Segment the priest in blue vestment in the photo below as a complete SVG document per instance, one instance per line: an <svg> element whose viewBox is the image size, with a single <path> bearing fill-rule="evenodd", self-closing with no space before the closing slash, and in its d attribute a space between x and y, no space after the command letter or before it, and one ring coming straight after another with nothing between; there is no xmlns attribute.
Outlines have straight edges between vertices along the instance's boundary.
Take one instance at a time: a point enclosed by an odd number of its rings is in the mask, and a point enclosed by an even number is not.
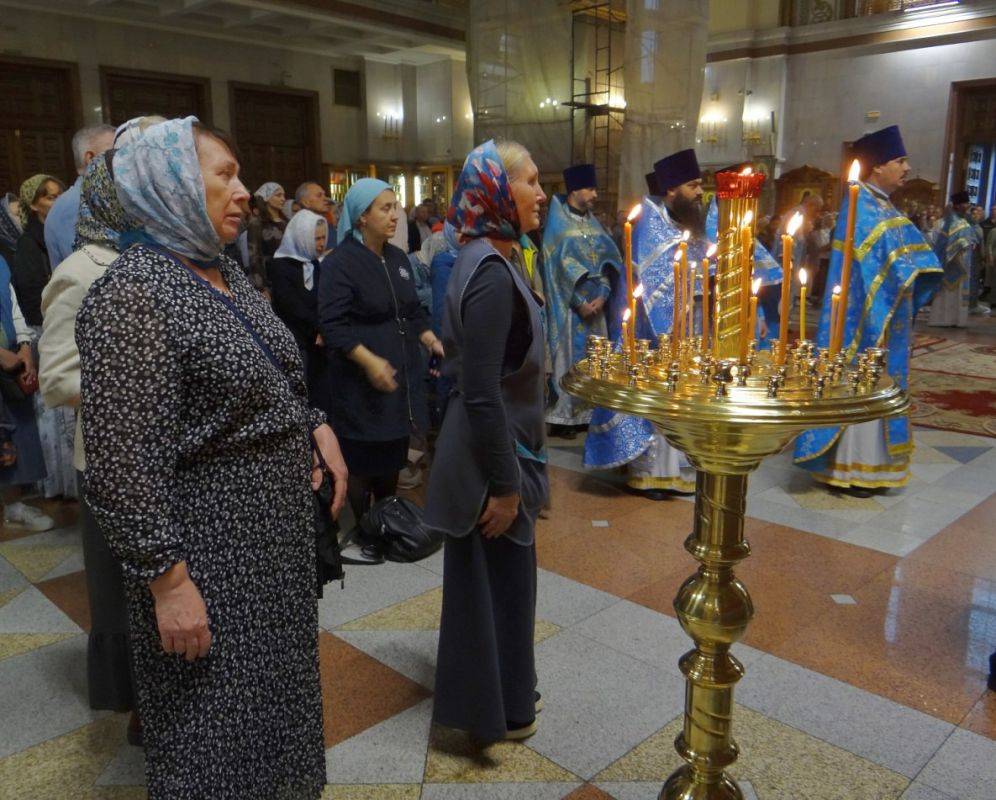
<svg viewBox="0 0 996 800"><path fill-rule="evenodd" d="M897 125L863 136L854 143L854 152L863 170L857 198L852 270L846 312L842 350L851 361L857 352L871 346L888 348L887 369L894 382L907 389L914 316L933 297L944 275L936 255L914 224L897 210L888 197L904 184L910 171L906 150ZM797 437L794 460L819 482L846 489L859 496L869 496L873 491L907 484L913 439L908 415L847 426L810 430ZM840 285L849 202L845 199L834 235L827 287ZM829 345L830 291L826 291L816 341L821 348Z"/></svg>
<svg viewBox="0 0 996 800"><path fill-rule="evenodd" d="M585 354L588 335L616 336L620 328L622 311L626 302L621 256L613 239L594 215L594 207L597 200L596 171L593 164L578 164L563 171L567 195L555 195L551 202L542 243L542 274L545 293L549 355L552 366L551 404L546 416L552 435L573 437L578 427L588 425L592 410L584 402L560 389L560 380Z"/></svg>
<svg viewBox="0 0 996 800"><path fill-rule="evenodd" d="M972 226L965 218L970 206L968 192L960 191L951 195L950 202L932 246L944 270L942 284L934 298L930 308L929 325L945 327L966 327L968 323L972 274L971 254L977 242Z"/></svg>

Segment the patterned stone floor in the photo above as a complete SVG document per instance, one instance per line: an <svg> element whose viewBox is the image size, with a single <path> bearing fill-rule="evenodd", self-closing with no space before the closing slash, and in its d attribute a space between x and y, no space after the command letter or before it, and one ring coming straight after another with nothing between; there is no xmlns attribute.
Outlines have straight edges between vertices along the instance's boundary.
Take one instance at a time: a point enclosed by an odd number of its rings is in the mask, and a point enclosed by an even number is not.
<svg viewBox="0 0 996 800"><path fill-rule="evenodd" d="M996 694L984 688L989 656L996 648L996 439L918 428L911 486L865 500L814 489L784 456L769 460L752 478L746 530L754 552L738 571L754 598L757 615L737 653L748 671L737 689L736 733L742 756L732 770L748 798L772 800L994 800L996 794ZM343 800L652 800L679 761L672 744L682 711L683 685L675 663L689 645L670 608L676 589L695 567L680 545L691 527L692 503L682 498L654 504L621 491L618 475L582 473L577 443L553 442L553 509L537 528L540 570L537 639L538 674L546 705L537 735L526 742L473 751L461 737L431 726L432 688L441 594L441 553L419 564L350 568L345 589L329 587L320 612L329 798ZM85 700L86 593L74 508L52 506L63 525L48 534L24 535L0 528L0 798L4 800L135 800L145 797L142 753L124 744L124 716L90 711Z"/></svg>

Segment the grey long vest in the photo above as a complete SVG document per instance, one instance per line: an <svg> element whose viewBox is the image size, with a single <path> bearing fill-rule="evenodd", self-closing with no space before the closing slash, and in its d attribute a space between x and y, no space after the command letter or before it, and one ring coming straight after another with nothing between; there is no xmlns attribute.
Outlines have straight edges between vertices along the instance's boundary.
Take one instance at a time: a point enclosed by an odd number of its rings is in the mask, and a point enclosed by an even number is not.
<svg viewBox="0 0 996 800"><path fill-rule="evenodd" d="M497 256L512 275L515 288L527 306L533 339L522 364L502 378L501 391L511 435L515 443L520 476L519 494L521 502L518 516L506 535L519 544L530 545L534 542L534 520L548 498L548 487L545 461L544 380L545 363L544 336L538 303L520 274L494 248L487 239L475 239L461 248L449 280L444 310L443 341L447 356L446 370L454 379L457 391L450 400L439 438L429 482L425 521L427 526L455 537L467 536L475 527L486 503L488 491L488 453L473 452L470 422L465 409L462 392L462 369L464 330L461 308L466 288L477 270L486 259Z"/></svg>

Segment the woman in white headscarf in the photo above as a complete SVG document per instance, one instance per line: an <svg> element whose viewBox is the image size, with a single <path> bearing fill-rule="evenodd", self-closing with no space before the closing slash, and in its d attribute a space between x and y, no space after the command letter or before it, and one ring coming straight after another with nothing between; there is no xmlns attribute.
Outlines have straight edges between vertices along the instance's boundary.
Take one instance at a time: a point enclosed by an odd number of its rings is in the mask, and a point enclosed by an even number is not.
<svg viewBox="0 0 996 800"><path fill-rule="evenodd" d="M289 219L284 215L285 193L280 184L270 181L260 186L253 195L253 204L257 213L250 217L247 228L247 236L250 262L249 275L251 282L261 291L269 288L267 284L268 266L282 240Z"/></svg>
<svg viewBox="0 0 996 800"><path fill-rule="evenodd" d="M274 311L294 335L303 357L311 405L327 411L329 387L327 367L317 313L317 297L319 274L319 258L326 248L328 233L328 224L322 217L304 208L294 216L287 226L281 244L270 263L268 275Z"/></svg>

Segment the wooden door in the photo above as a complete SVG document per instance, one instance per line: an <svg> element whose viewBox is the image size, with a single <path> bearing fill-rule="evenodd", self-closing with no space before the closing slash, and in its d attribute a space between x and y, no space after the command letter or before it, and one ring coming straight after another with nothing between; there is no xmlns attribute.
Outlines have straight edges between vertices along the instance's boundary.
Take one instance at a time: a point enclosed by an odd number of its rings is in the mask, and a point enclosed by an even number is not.
<svg viewBox="0 0 996 800"><path fill-rule="evenodd" d="M281 183L290 198L298 185L306 181L324 182L319 155L320 149L318 127L318 96L316 92L249 85L232 82L230 86L230 112L233 133L240 151L242 180L251 192L267 180Z"/></svg>
<svg viewBox="0 0 996 800"><path fill-rule="evenodd" d="M201 121L211 124L210 83L208 78L104 67L100 68L103 111L105 121L116 126L132 118L149 115L160 115L167 118L185 117L191 115L197 116Z"/></svg>
<svg viewBox="0 0 996 800"><path fill-rule="evenodd" d="M78 84L74 65L30 59L4 60L0 61L0 192L11 191L16 194L23 180L37 173L48 173L69 184L76 178L71 146L72 137L79 124L80 114Z"/></svg>

